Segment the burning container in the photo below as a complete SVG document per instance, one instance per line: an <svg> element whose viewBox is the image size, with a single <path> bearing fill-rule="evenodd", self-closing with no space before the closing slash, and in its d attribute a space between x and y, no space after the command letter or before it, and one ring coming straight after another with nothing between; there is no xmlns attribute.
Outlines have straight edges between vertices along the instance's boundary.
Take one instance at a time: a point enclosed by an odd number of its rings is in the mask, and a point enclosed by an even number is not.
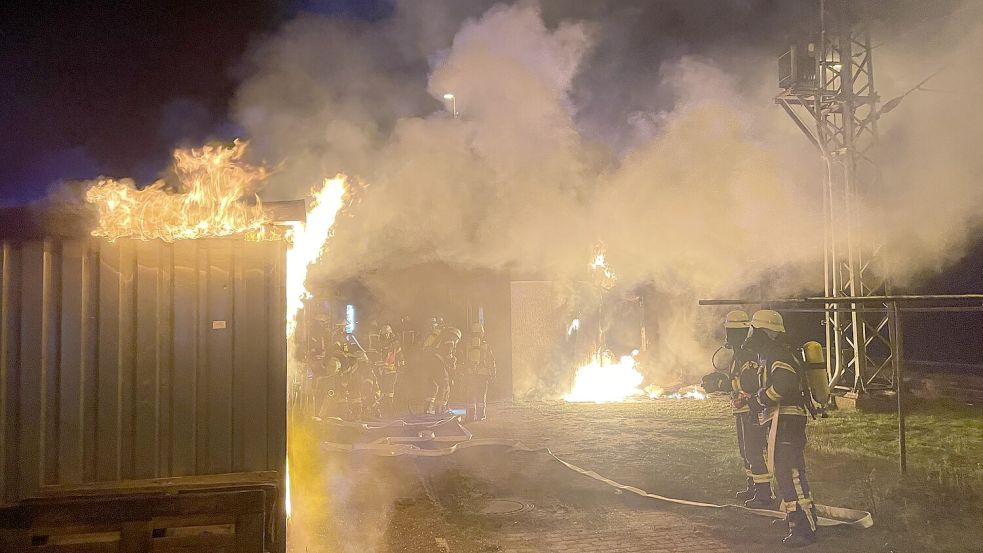
<svg viewBox="0 0 983 553"><path fill-rule="evenodd" d="M221 488L227 483L266 482L279 495L267 511L267 550L284 549L283 479L286 457L285 249L283 241L251 242L236 238L212 238L174 242L89 238L4 239L0 256L0 464L0 503L12 504L26 499L110 490L187 486Z"/></svg>

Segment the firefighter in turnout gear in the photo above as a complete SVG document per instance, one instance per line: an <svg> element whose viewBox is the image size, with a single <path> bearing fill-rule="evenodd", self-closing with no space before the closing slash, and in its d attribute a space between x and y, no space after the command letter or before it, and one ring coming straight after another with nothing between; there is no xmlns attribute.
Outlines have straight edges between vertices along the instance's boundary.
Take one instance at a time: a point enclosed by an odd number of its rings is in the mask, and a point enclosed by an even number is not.
<svg viewBox="0 0 983 553"><path fill-rule="evenodd" d="M483 326L479 323L474 323L468 340L466 358L465 374L466 400L466 420L471 421L482 421L486 419L486 402L489 383L496 377L496 366L492 350L486 340Z"/></svg>
<svg viewBox="0 0 983 553"><path fill-rule="evenodd" d="M739 450L744 463L747 485L746 489L736 494L737 499L745 502L745 506L752 508L772 508L774 503L771 487L772 474L768 469L766 456L767 444L767 437L758 419L759 413L757 402L749 400L758 391L759 369L757 356L743 347L750 329L750 319L746 311L736 310L726 314L724 325L726 340L724 347L733 351L733 357L729 372L732 403L732 412L735 416Z"/></svg>
<svg viewBox="0 0 983 553"><path fill-rule="evenodd" d="M752 316L750 333L745 346L759 357L759 390L752 401L762 408L760 419L768 434L768 466L773 469L781 504L781 510L786 513L789 533L782 542L789 547L801 547L815 542L817 518L806 473L804 450L806 444L807 400L809 392L802 376L802 368L792 351L783 341L785 329L782 317L777 311L761 310Z"/></svg>
<svg viewBox="0 0 983 553"><path fill-rule="evenodd" d="M443 318L438 316L431 318L431 331L424 340L422 344L422 349L431 348L435 346L440 338L441 334L445 327Z"/></svg>
<svg viewBox="0 0 983 553"><path fill-rule="evenodd" d="M440 333L434 344L423 351L421 363L427 387L427 394L424 400L424 413L442 415L446 413L452 379L456 366L455 350L462 337L461 331L453 327L445 327Z"/></svg>
<svg viewBox="0 0 983 553"><path fill-rule="evenodd" d="M396 383L400 369L405 365L401 344L390 325L385 325L380 333L376 365L381 396L380 409L384 417L391 418L396 416L395 397Z"/></svg>

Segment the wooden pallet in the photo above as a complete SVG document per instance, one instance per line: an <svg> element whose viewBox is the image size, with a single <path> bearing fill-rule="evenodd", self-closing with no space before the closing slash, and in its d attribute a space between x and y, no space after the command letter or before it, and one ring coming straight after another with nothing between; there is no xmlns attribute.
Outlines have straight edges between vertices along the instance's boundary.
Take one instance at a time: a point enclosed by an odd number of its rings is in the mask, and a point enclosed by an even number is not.
<svg viewBox="0 0 983 553"><path fill-rule="evenodd" d="M263 553L265 540L267 493L260 489L199 491L176 494L157 493L65 498L42 498L29 500L17 505L0 509L0 552L13 553Z"/></svg>

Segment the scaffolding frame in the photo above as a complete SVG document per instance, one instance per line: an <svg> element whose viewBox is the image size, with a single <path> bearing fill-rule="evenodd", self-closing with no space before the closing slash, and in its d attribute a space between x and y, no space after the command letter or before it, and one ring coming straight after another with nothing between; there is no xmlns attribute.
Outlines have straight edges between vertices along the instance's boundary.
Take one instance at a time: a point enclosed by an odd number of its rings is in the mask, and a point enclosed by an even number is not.
<svg viewBox="0 0 983 553"><path fill-rule="evenodd" d="M892 290L889 267L877 225L864 218L864 199L879 191L880 171L870 154L877 142L878 96L875 89L870 32L863 23L850 15L844 0L820 0L819 32L806 44L794 44L779 61L781 93L774 98L820 153L824 164L823 187L824 251L824 295L831 298L889 296ZM889 303L868 310L869 302L850 303L849 309L838 308L838 303L826 303L824 323L828 348L827 369L833 386L859 393L896 388L892 367L899 350L899 321Z"/></svg>

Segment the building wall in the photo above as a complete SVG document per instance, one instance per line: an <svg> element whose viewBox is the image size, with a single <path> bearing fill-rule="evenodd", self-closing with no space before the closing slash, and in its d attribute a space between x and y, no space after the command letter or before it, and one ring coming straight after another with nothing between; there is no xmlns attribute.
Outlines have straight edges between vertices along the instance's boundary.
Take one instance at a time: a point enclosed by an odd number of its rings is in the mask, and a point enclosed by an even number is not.
<svg viewBox="0 0 983 553"><path fill-rule="evenodd" d="M558 337L563 336L565 326L564 315L556 299L551 281L537 280L511 281L511 310L512 395L515 399L532 398L540 399L557 393L560 388L556 379L562 376L555 365L557 361L555 353Z"/></svg>
<svg viewBox="0 0 983 553"><path fill-rule="evenodd" d="M43 486L65 486L93 482L273 470L283 473L286 453L285 246L279 242L252 243L230 238L175 242L89 239L3 242L0 258L0 504L36 495Z"/></svg>

